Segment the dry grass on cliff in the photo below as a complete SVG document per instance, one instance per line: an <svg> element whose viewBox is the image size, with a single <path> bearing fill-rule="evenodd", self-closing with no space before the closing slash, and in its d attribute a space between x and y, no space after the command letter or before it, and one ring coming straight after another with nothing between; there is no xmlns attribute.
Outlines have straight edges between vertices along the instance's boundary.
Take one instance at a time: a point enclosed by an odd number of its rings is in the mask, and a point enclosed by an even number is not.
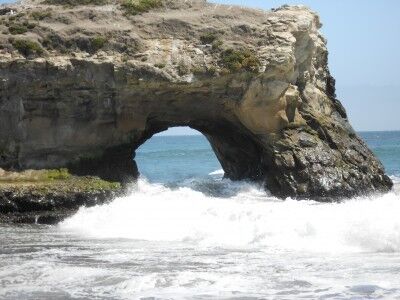
<svg viewBox="0 0 400 300"><path fill-rule="evenodd" d="M104 5L108 3L110 1L106 0L45 0L43 3L51 5L60 5L69 6L88 5Z"/></svg>
<svg viewBox="0 0 400 300"><path fill-rule="evenodd" d="M154 9L162 6L162 1L160 0L122 0L121 5L124 9L127 14L134 15L146 12L152 9Z"/></svg>
<svg viewBox="0 0 400 300"><path fill-rule="evenodd" d="M25 39L15 39L17 40L12 40L11 43L15 49L17 49L22 55L26 56L37 55L41 55L44 51L43 49L37 42Z"/></svg>
<svg viewBox="0 0 400 300"><path fill-rule="evenodd" d="M18 172L6 171L0 168L0 182L40 182L58 180L65 180L70 179L72 175L68 171L67 169L62 169L40 170L27 170L22 172Z"/></svg>
<svg viewBox="0 0 400 300"><path fill-rule="evenodd" d="M5 171L0 168L0 192L6 190L22 191L28 189L37 191L39 193L46 193L52 190L57 191L84 191L89 192L103 190L117 190L121 188L120 183L105 181L97 177L85 176L77 176L71 175L67 169L34 170L27 170L20 172Z"/></svg>
<svg viewBox="0 0 400 300"><path fill-rule="evenodd" d="M60 5L73 7L83 5L105 5L111 3L115 3L115 2L119 3L124 10L127 15L134 15L144 13L151 10L162 6L163 4L162 0L119 0L115 1L105 0L45 0L43 3L50 5Z"/></svg>
<svg viewBox="0 0 400 300"><path fill-rule="evenodd" d="M98 52L100 58L105 55L121 54L123 61L139 59L169 74L184 76L191 74L210 76L231 74L238 72L258 72L260 64L257 54L256 37L252 36L255 25L227 27L222 25L213 15L227 14L231 19L240 12L246 18L246 22L251 22L255 12L235 9L227 11L218 6L214 7L199 0L184 1L162 0L36 0L31 8L25 11L21 10L15 15L0 16L0 38L4 38L4 43L0 47L0 51L11 53L18 52L29 59L40 57L45 58L60 55L95 56ZM159 58L169 55L167 47L156 48L155 40L159 39L162 45L169 42L164 37L171 37L182 42L179 55L188 55L188 47L195 47L197 52L196 57L188 59L178 59L172 63ZM247 30L246 43L242 43L238 36ZM204 60L199 53L203 53L212 60L204 65ZM204 10L208 12L209 19L198 13ZM100 6L105 4L111 4L104 7ZM144 14L150 10L151 14Z"/></svg>

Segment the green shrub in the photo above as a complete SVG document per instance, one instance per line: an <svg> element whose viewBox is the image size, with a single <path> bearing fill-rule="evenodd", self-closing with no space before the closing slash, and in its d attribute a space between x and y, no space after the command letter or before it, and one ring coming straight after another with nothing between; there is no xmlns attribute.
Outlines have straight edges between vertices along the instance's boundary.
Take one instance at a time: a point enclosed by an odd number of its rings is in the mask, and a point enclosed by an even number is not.
<svg viewBox="0 0 400 300"><path fill-rule="evenodd" d="M69 179L71 176L68 171L68 169L63 168L58 170L57 169L53 170L46 170L45 174L44 179L51 180L62 180Z"/></svg>
<svg viewBox="0 0 400 300"><path fill-rule="evenodd" d="M21 54L25 56L34 55L39 55L43 53L43 50L41 46L36 42L29 40L20 39L16 40L12 40L11 42L14 48L18 50Z"/></svg>
<svg viewBox="0 0 400 300"><path fill-rule="evenodd" d="M117 190L121 188L121 184L117 182L111 182L103 180L97 177L87 176L85 177L77 177L77 181L78 181L82 184L84 189L88 191L111 190Z"/></svg>
<svg viewBox="0 0 400 300"><path fill-rule="evenodd" d="M36 24L32 23L27 23L26 27L30 30L35 28L36 26Z"/></svg>
<svg viewBox="0 0 400 300"><path fill-rule="evenodd" d="M222 48L223 42L219 39L215 40L212 44L212 49L215 50L220 50Z"/></svg>
<svg viewBox="0 0 400 300"><path fill-rule="evenodd" d="M121 7L125 10L126 14L131 15L135 15L147 12L148 11L162 6L162 1L160 0L122 0Z"/></svg>
<svg viewBox="0 0 400 300"><path fill-rule="evenodd" d="M201 75L206 73L207 69L205 66L194 66L191 71L192 71L192 73L197 75Z"/></svg>
<svg viewBox="0 0 400 300"><path fill-rule="evenodd" d="M50 11L34 11L31 13L31 17L35 20L37 21L42 20L44 20L46 18L52 17L50 16L52 15Z"/></svg>
<svg viewBox="0 0 400 300"><path fill-rule="evenodd" d="M166 64L164 63L158 63L154 65L156 67L160 69L162 69L166 67Z"/></svg>
<svg viewBox="0 0 400 300"><path fill-rule="evenodd" d="M216 39L217 41L217 35L214 33L207 33L200 36L200 41L204 44L212 44Z"/></svg>
<svg viewBox="0 0 400 300"><path fill-rule="evenodd" d="M104 47L104 46L107 42L107 39L105 37L101 36L96 36L95 38L91 39L91 45L93 52L97 52L99 50Z"/></svg>
<svg viewBox="0 0 400 300"><path fill-rule="evenodd" d="M180 61L177 67L178 74L181 76L189 74L191 70L191 66L186 63L182 60L183 61Z"/></svg>
<svg viewBox="0 0 400 300"><path fill-rule="evenodd" d="M32 23L27 22L29 21L25 21L21 24L24 26L28 29L30 29L28 30L32 29L36 27L36 24Z"/></svg>
<svg viewBox="0 0 400 300"><path fill-rule="evenodd" d="M202 44L211 44L212 46L212 50L219 50L221 49L223 44L222 40L218 37L218 34L214 33L207 33L200 36L200 40Z"/></svg>
<svg viewBox="0 0 400 300"><path fill-rule="evenodd" d="M52 33L50 33L43 37L43 38L41 41L42 46L50 50L57 50L64 54L67 49L65 43L68 43L68 41L64 41L61 37L56 34Z"/></svg>
<svg viewBox="0 0 400 300"><path fill-rule="evenodd" d="M242 70L253 72L257 72L260 65L260 61L252 51L248 49L229 49L221 52L221 61L224 67L231 72L236 72Z"/></svg>
<svg viewBox="0 0 400 300"><path fill-rule="evenodd" d="M28 30L29 29L25 26L20 24L10 24L9 28L9 32L13 35L22 34L26 33Z"/></svg>
<svg viewBox="0 0 400 300"><path fill-rule="evenodd" d="M207 74L212 75L218 74L217 73L218 71L216 67L214 66L209 66L207 69Z"/></svg>
<svg viewBox="0 0 400 300"><path fill-rule="evenodd" d="M108 1L106 0L46 0L42 3L52 5L56 5L73 6L71 7L82 5L104 5L108 3Z"/></svg>

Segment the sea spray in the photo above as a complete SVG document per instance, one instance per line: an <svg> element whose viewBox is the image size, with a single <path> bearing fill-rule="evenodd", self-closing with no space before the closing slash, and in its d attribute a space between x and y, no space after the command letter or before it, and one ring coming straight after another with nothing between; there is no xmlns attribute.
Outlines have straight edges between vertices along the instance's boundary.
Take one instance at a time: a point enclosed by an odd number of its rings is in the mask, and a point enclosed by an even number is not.
<svg viewBox="0 0 400 300"><path fill-rule="evenodd" d="M223 175L224 173L223 169L219 169L210 173L208 174L212 176L218 175L216 176Z"/></svg>
<svg viewBox="0 0 400 300"><path fill-rule="evenodd" d="M95 238L122 238L150 241L186 242L205 247L224 247L261 248L270 247L279 249L337 253L344 252L400 252L400 219L398 215L400 208L400 196L394 192L378 196L362 197L337 203L319 203L312 201L300 201L289 199L283 201L267 195L260 187L245 183L236 183L221 179L219 185L224 187L214 197L208 188L205 193L187 186L175 188L169 188L159 184L152 184L141 178L130 195L116 199L112 203L92 208L83 208L74 216L59 225L60 230L74 232L80 235Z"/></svg>

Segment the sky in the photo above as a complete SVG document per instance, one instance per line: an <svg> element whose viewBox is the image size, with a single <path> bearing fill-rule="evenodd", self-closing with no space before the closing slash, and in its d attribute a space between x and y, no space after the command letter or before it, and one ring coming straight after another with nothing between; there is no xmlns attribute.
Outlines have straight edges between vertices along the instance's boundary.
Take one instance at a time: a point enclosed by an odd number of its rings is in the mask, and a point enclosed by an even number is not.
<svg viewBox="0 0 400 300"><path fill-rule="evenodd" d="M306 5L318 13L323 24L322 32L328 41L329 57L329 65L332 75L336 78L337 88L337 95L347 110L350 121L354 128L359 131L400 130L400 0L283 0L211 0L210 2L232 5L238 5L264 9L269 9L286 4L301 4ZM195 132L184 128L174 128L165 134L191 134ZM2 4L8 1L0 0Z"/></svg>

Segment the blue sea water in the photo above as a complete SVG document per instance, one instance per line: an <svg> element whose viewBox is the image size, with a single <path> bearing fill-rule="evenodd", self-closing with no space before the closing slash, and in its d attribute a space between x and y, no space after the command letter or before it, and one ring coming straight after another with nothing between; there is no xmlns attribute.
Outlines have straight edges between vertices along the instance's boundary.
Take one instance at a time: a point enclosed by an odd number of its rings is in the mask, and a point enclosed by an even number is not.
<svg viewBox="0 0 400 300"><path fill-rule="evenodd" d="M151 182L171 183L191 178L206 177L212 172L221 168L221 167L207 139L202 135L191 135L189 136L154 136L144 144L137 150L136 159L141 174Z"/></svg>
<svg viewBox="0 0 400 300"><path fill-rule="evenodd" d="M165 183L181 181L185 179L199 177L206 177L212 172L221 168L221 167L207 139L202 135L192 135L190 136L155 136L148 141L138 149L136 158L140 171L146 178L152 182L160 182ZM400 176L400 131L389 131L385 132L360 132L359 134L383 163L388 174L394 176Z"/></svg>
<svg viewBox="0 0 400 300"><path fill-rule="evenodd" d="M361 132L360 135L381 161L385 167L387 173L393 176L400 177L400 131L383 131L381 132Z"/></svg>
<svg viewBox="0 0 400 300"><path fill-rule="evenodd" d="M223 172L207 140L202 136L155 136L138 149L136 158L142 177L131 189L131 193L100 206L80 209L75 215L56 226L23 225L17 226L0 225L0 299L103 299L107 300L128 299L247 299L400 299L400 132L369 132L360 134L383 163L395 183L394 190L386 194L355 198L339 203L320 203L312 201L281 200L271 196L259 186L244 182L232 182L223 178Z"/></svg>

